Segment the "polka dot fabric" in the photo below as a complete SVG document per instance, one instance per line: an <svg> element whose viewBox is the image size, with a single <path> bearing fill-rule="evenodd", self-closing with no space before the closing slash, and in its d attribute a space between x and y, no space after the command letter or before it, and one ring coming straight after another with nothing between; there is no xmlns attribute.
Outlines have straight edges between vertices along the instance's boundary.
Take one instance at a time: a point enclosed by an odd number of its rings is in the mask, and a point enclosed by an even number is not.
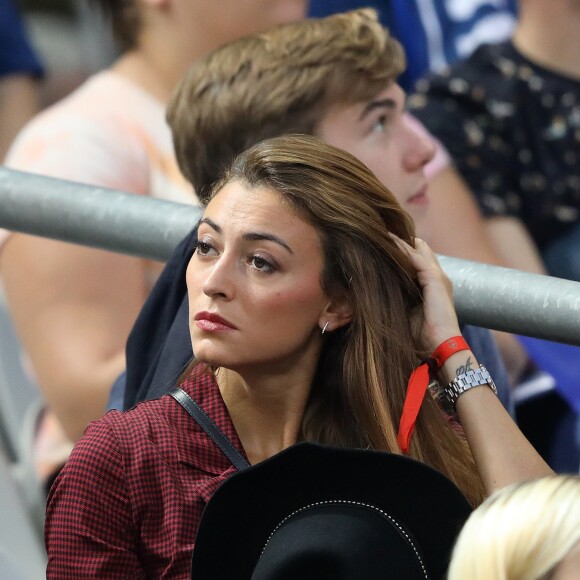
<svg viewBox="0 0 580 580"><path fill-rule="evenodd" d="M482 46L468 59L453 66L444 73L419 81L416 92L409 100L410 109L448 149L458 169L476 195L485 216L514 216L524 221L540 250L579 220L580 204L580 82L535 65L518 52L511 42Z"/></svg>

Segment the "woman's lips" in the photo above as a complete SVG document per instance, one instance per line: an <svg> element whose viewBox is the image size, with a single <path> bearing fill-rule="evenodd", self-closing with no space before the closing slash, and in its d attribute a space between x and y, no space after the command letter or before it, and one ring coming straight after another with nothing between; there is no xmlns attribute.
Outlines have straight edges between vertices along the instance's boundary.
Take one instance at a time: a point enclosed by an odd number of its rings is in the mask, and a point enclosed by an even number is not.
<svg viewBox="0 0 580 580"><path fill-rule="evenodd" d="M423 185L412 197L408 198L407 203L415 205L419 205L424 206L429 205L430 201L427 192L428 188L427 185Z"/></svg>
<svg viewBox="0 0 580 580"><path fill-rule="evenodd" d="M215 331L236 330L236 327L228 321L215 313L203 312L199 312L194 317L197 327L205 331L213 332Z"/></svg>

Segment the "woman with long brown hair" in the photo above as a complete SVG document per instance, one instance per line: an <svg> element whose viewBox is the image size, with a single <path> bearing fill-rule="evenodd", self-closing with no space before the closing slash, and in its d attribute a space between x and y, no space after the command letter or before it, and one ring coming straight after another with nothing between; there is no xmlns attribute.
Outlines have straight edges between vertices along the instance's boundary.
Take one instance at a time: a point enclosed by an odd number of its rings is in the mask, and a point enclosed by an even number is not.
<svg viewBox="0 0 580 580"><path fill-rule="evenodd" d="M239 156L214 188L199 225L197 248L187 268L190 332L195 359L183 375L182 396L201 410L210 424L209 431L231 442L237 456L254 465L301 441L406 454L443 472L475 506L493 490L519 480L551 472L525 439L493 393L493 381L462 340L452 302L451 285L427 244L415 238L412 221L390 193L363 164L350 155L311 137L287 136L265 141ZM176 394L141 404L125 414L113 411L89 427L51 491L47 513L46 539L49 557L48 577L109 574L186 575L201 513L218 486L236 470L235 463L181 407ZM443 410L426 386L435 377L441 385L441 398L449 400L460 422Z"/></svg>

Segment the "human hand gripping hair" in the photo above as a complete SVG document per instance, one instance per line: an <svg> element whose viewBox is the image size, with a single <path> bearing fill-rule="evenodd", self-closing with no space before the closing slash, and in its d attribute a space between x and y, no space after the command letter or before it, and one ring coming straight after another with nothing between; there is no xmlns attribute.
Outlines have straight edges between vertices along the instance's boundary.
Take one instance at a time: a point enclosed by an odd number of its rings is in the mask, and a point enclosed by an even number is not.
<svg viewBox="0 0 580 580"><path fill-rule="evenodd" d="M415 238L413 247L396 236L391 235L402 251L408 255L416 271L418 282L422 290L423 302L423 317L416 319L420 344L426 352L431 353L445 340L460 334L460 327L453 303L453 287L451 281L441 267L434 253L425 241L419 238Z"/></svg>
<svg viewBox="0 0 580 580"><path fill-rule="evenodd" d="M492 389L483 385L479 388L472 388L464 392L456 399L455 410L485 487L488 494L515 482L552 474L553 472L523 435L502 405ZM408 255L415 269L423 298L423 310L421 320L417 319L419 342L426 352L436 352L451 339L461 347L456 350L447 351L447 357L435 372L439 384L446 385L467 371L477 369L480 365L466 343L462 342L457 316L454 308L452 283L441 267L436 256L425 241L415 237L413 246L393 236L398 246Z"/></svg>

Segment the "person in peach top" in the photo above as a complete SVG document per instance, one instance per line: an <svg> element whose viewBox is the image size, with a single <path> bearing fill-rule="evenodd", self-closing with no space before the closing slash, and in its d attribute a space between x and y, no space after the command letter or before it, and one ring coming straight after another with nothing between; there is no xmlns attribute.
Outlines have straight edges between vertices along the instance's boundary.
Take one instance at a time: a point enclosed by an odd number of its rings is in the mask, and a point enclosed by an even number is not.
<svg viewBox="0 0 580 580"><path fill-rule="evenodd" d="M197 197L179 173L164 116L165 105L178 79L190 64L225 42L284 22L304 18L307 0L252 0L209 3L204 0L100 0L96 3L109 15L123 52L110 68L94 76L72 94L37 117L18 135L6 159L9 167L176 201L197 203ZM158 266L131 257L21 234L5 235L0 254L0 273L15 326L48 406L54 414L43 422L39 444L44 451L58 440L65 458L71 445L64 443L63 433L73 442L79 438L88 422L103 414L111 385L125 365L124 347L128 332L150 288ZM64 432L57 432L59 422Z"/></svg>

